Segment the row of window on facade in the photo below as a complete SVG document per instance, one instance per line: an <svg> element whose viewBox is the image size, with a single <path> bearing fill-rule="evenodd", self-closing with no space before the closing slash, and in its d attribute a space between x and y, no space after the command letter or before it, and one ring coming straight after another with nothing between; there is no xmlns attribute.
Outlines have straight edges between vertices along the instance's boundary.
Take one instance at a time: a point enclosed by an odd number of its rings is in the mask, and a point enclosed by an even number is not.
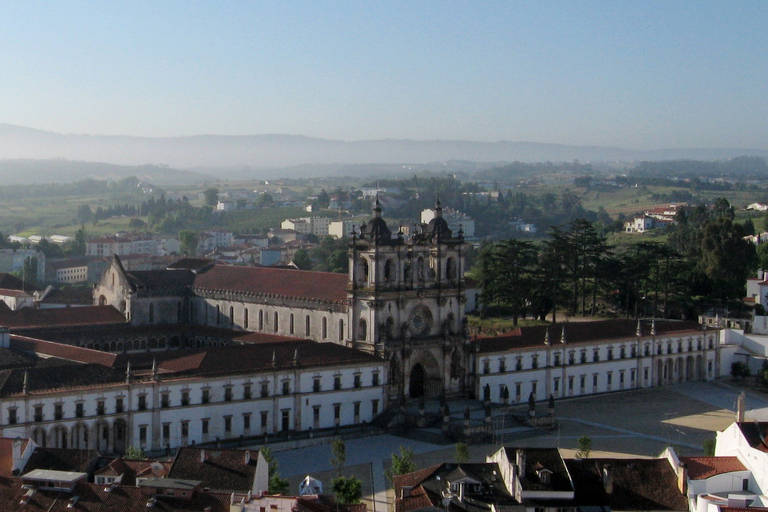
<svg viewBox="0 0 768 512"><path fill-rule="evenodd" d="M39 422L46 421L43 404L34 405L33 422ZM171 392L160 392L160 408L172 408ZM200 404L206 404L212 401L211 388L206 387L201 389ZM147 395L143 393L137 396L137 411L148 410ZM64 420L64 403L55 403L53 420ZM96 402L95 415L107 415L106 399L101 399ZM85 402L75 402L75 418L82 418L86 415ZM190 406L190 390L182 390L178 406ZM113 413L124 413L124 397L115 397ZM18 420L17 407L13 406L8 409L8 424L16 424ZM222 401L227 402L233 401L234 397L233 386L225 386ZM242 400L252 399L252 384L243 384ZM260 398L270 397L269 382L261 382L260 387ZM362 388L362 374L358 372L353 375L352 388ZM283 395L291 394L291 379L285 379L281 381ZM343 390L341 375L333 375L333 390ZM313 392L322 392L321 377L316 376L313 380ZM372 372L371 386L380 386L379 371Z"/></svg>
<svg viewBox="0 0 768 512"><path fill-rule="evenodd" d="M588 349L581 349L579 353L579 364L596 363L601 361L600 348L593 348L591 361L588 361ZM679 340L676 345L676 353L673 349L675 347L672 341L666 342L666 354L683 353L683 341ZM556 352L552 354L552 366L559 366L563 363L560 352ZM499 358L498 368L498 372L502 373L507 371L506 357ZM523 356L517 356L515 360L515 371L520 371L524 369L523 360ZM535 369L539 368L539 354L533 354L531 357L531 364L530 369ZM576 364L576 351L572 350L568 352L568 360L567 364L572 365ZM491 373L491 359L485 359L483 363L483 373L487 374ZM608 347L606 353L606 360L610 361L615 359L614 348ZM627 350L624 345L619 348L618 359L627 359ZM644 344L643 356L647 357L651 356L651 344ZM633 358L637 357L637 348L634 344L630 349L629 357ZM659 343L656 347L656 355L663 355L664 351L663 344ZM689 352L694 351L693 344L693 340L688 340L687 348ZM703 342L700 338L697 342L696 350L702 350ZM708 346L709 350L714 348L714 342L713 338L709 338Z"/></svg>
<svg viewBox="0 0 768 512"><path fill-rule="evenodd" d="M565 390L561 390L561 377L552 378L552 394L558 398L566 390L569 396L575 393L576 380L578 376L579 394L587 394L588 374L583 374L576 376L567 376L565 380L567 386ZM523 399L522 392L523 382L515 382L514 387L514 396L510 396L508 385L503 383L498 385L498 398L500 402L512 397L516 403ZM622 390L627 383L626 378L627 370L605 372L605 391L612 391L615 384L614 374L618 374L618 389ZM666 365L662 369L662 373L657 377L662 382L669 382L673 377L673 369ZM592 373L591 378L591 393L597 393L600 389L600 373ZM629 386L634 388L636 384L636 369L629 369ZM643 381L647 386L650 381L650 367L643 367ZM529 383L534 398L538 398L538 381L534 380ZM491 388L489 384L483 388L483 400L491 400ZM713 361L707 361L707 377L713 377ZM681 373L677 379L683 378ZM684 371L678 368L678 372Z"/></svg>
<svg viewBox="0 0 768 512"><path fill-rule="evenodd" d="M229 313L226 317L222 314L221 305L216 305L215 325L231 327L235 326L235 306L229 306ZM264 314L264 310L258 310L258 332L264 332L269 323L269 317ZM321 322L321 338L325 340L329 338L329 326L327 317L322 317ZM279 332L280 323L279 313L275 310L272 314L272 325L271 330L275 333ZM289 313L288 332L292 335L297 334L295 314ZM312 330L310 315L306 315L304 321L304 335L310 338ZM358 338L364 340L367 335L367 323L361 319L358 331ZM344 341L345 328L344 319L338 319L338 341ZM250 329L249 308L243 308L243 329ZM155 323L155 305L151 302L148 306L148 323ZM181 302L177 302L177 322L184 322L183 307ZM195 322L195 311L193 307L191 322Z"/></svg>
<svg viewBox="0 0 768 512"><path fill-rule="evenodd" d="M291 422L292 409L282 409L279 431L288 431L292 429ZM233 433L233 415L223 415L221 419L221 431L225 437ZM179 421L181 441L185 444L190 435L190 420L185 420ZM242 429L238 432L249 433L252 427L252 413L243 413L241 417ZM321 405L313 405L312 428L321 429ZM341 422L343 403L332 403L334 426L339 426ZM269 432L269 411L260 411L260 430L261 434ZM211 434L212 418L202 418L200 422L200 431L203 437ZM170 443L172 422L162 423L162 432L163 444ZM361 422L361 401L356 401L351 403L353 410L353 422L356 424ZM149 425L139 425L139 440L142 446L146 446ZM374 398L371 402L371 418L379 414L379 400Z"/></svg>

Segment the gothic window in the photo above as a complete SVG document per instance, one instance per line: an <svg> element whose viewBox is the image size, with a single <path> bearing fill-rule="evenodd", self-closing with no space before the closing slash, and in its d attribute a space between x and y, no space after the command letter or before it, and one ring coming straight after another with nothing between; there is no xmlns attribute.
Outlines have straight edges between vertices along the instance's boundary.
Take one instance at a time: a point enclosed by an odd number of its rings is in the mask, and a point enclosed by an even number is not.
<svg viewBox="0 0 768 512"><path fill-rule="evenodd" d="M366 282L368 281L369 267L367 260L363 257L360 262L360 275L359 277L361 281Z"/></svg>
<svg viewBox="0 0 768 512"><path fill-rule="evenodd" d="M278 316L278 312L274 312L274 319L273 317L274 323L274 332L278 332L279 323L278 320L279 320Z"/></svg>
<svg viewBox="0 0 768 512"><path fill-rule="evenodd" d="M338 338L340 342L344 340L344 322L343 320L339 320L339 331Z"/></svg>
<svg viewBox="0 0 768 512"><path fill-rule="evenodd" d="M311 332L311 324L310 317L308 314L305 319L305 336L310 336Z"/></svg>
<svg viewBox="0 0 768 512"><path fill-rule="evenodd" d="M232 306L230 306L229 311L229 321L231 327L234 323L234 307Z"/></svg>
<svg viewBox="0 0 768 512"><path fill-rule="evenodd" d="M290 334L294 334L294 314L292 313L290 314L289 323L289 330Z"/></svg>
<svg viewBox="0 0 768 512"><path fill-rule="evenodd" d="M243 314L244 315L243 320L243 325L245 329L248 329L249 325L249 321L248 310L249 309L245 308Z"/></svg>
<svg viewBox="0 0 768 512"><path fill-rule="evenodd" d="M259 331L263 331L264 325L264 314L263 310L259 310L259 314L258 325Z"/></svg>
<svg viewBox="0 0 768 512"><path fill-rule="evenodd" d="M327 319L328 318L324 317L322 319L322 339L326 339L327 337Z"/></svg>
<svg viewBox="0 0 768 512"><path fill-rule="evenodd" d="M216 308L216 325L220 325L221 317L221 310L220 305L217 305Z"/></svg>

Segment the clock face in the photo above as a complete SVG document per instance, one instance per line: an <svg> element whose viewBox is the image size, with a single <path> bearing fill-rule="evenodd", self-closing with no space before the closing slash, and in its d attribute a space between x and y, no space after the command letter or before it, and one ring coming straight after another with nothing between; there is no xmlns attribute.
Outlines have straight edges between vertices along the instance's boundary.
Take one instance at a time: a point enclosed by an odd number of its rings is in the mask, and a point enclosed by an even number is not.
<svg viewBox="0 0 768 512"><path fill-rule="evenodd" d="M410 325L411 331L414 336L423 336L429 333L432 322L432 317L430 312L426 307L420 306L415 308L410 317Z"/></svg>

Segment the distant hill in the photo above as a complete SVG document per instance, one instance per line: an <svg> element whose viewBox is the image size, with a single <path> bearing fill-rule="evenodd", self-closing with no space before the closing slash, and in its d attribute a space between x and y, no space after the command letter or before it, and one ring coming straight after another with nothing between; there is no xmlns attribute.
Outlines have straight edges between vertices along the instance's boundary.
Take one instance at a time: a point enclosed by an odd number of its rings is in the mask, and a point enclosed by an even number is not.
<svg viewBox="0 0 768 512"><path fill-rule="evenodd" d="M22 185L42 183L67 183L89 179L106 179L118 181L127 177L134 176L143 181L152 183L160 186L175 185L187 185L217 180L216 177L186 170L180 170L162 166L148 165L135 166L119 165L96 162L87 162L56 159L42 160L19 159L17 160L0 160L0 182L4 185Z"/></svg>
<svg viewBox="0 0 768 512"><path fill-rule="evenodd" d="M239 174L246 175L260 171L294 167L296 172L306 163L315 166L369 164L414 164L463 160L473 162L565 162L577 159L583 162L629 162L671 160L702 160L725 159L743 155L768 157L768 150L743 148L715 149L667 149L640 151L612 147L582 146L509 141L483 142L460 140L372 140L351 142L313 138L296 135L263 135L227 136L205 135L163 138L61 134L0 123L0 159L61 159L128 165L167 165L174 168L203 168L222 177L228 177L229 173L223 169L240 169Z"/></svg>

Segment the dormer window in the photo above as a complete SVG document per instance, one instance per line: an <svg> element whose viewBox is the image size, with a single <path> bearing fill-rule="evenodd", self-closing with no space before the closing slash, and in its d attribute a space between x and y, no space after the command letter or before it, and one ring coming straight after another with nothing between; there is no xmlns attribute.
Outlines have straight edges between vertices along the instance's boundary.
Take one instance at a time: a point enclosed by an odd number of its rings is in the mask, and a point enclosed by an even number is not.
<svg viewBox="0 0 768 512"><path fill-rule="evenodd" d="M548 484L552 481L551 480L552 471L549 470L545 468L541 468L536 471L537 477L538 475L539 481L543 484Z"/></svg>

